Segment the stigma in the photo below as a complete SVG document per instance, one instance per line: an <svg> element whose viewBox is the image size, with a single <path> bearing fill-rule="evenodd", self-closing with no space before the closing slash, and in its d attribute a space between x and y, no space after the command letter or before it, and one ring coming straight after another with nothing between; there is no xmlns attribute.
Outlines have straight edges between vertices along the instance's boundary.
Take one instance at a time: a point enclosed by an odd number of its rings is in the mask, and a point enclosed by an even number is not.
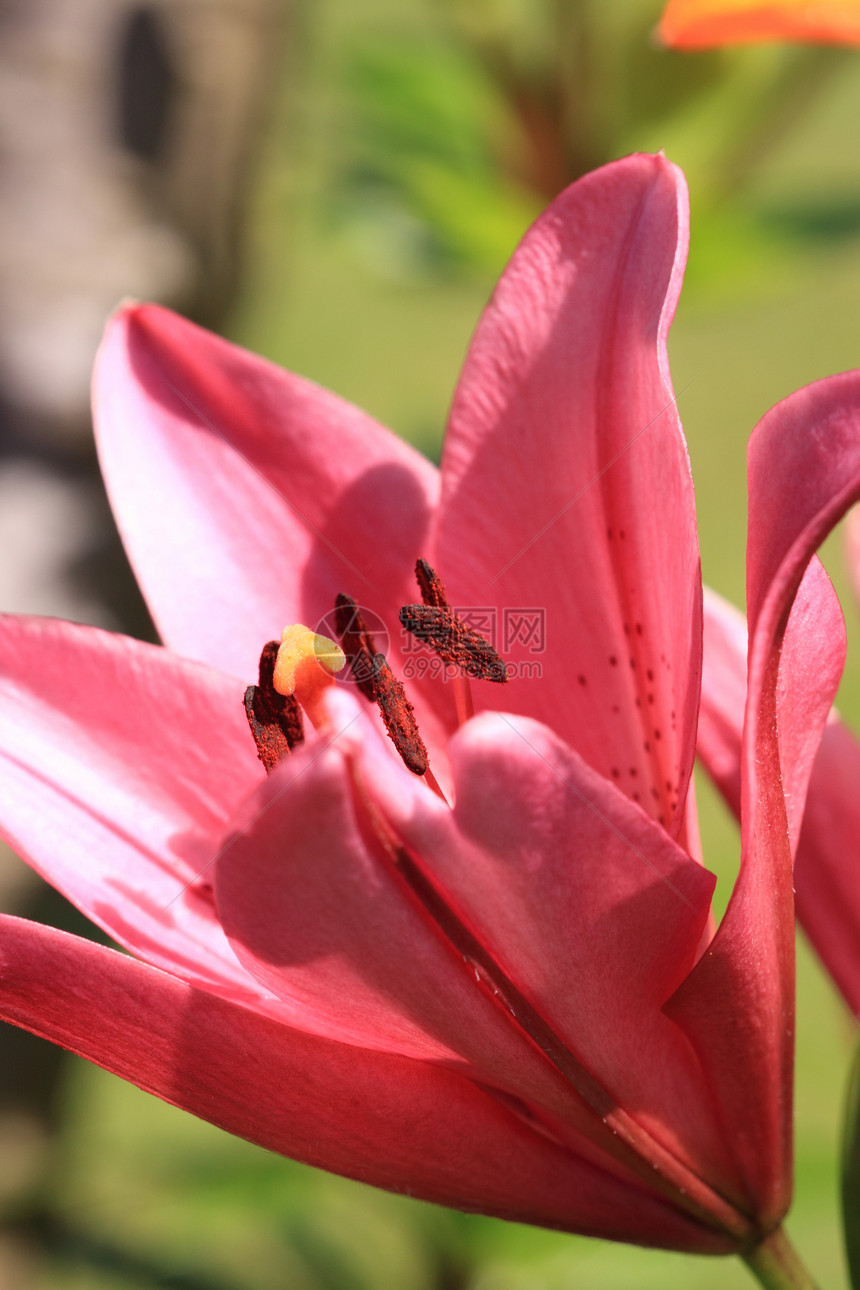
<svg viewBox="0 0 860 1290"><path fill-rule="evenodd" d="M273 687L282 696L294 698L304 710L313 724L318 725L319 701L326 688L333 684L336 675L345 665L346 657L340 646L328 638L312 631L302 624L292 624L283 630L274 666Z"/></svg>

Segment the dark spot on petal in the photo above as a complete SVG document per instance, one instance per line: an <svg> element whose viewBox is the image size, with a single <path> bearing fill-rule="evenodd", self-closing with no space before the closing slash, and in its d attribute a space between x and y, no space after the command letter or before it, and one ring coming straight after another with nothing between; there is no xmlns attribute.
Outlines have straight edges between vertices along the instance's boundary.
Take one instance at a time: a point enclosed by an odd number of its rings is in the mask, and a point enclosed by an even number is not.
<svg viewBox="0 0 860 1290"><path fill-rule="evenodd" d="M616 767L611 768L611 774L613 778L618 779L620 776L620 770Z"/></svg>
<svg viewBox="0 0 860 1290"><path fill-rule="evenodd" d="M653 693L649 693L647 697L647 700L650 705L654 705L654 695Z"/></svg>
<svg viewBox="0 0 860 1290"><path fill-rule="evenodd" d="M643 745L644 751L650 754L651 746L649 741L645 741Z"/></svg>
<svg viewBox="0 0 860 1290"><path fill-rule="evenodd" d="M654 740L660 740L662 737L661 731L659 729L655 729L653 733Z"/></svg>
<svg viewBox="0 0 860 1290"><path fill-rule="evenodd" d="M638 774L638 771L636 767L632 767L629 769L629 773L632 778L636 778Z"/></svg>
<svg viewBox="0 0 860 1290"><path fill-rule="evenodd" d="M651 790L651 794L654 799L657 800L659 799L659 794L656 788L652 786Z"/></svg>
<svg viewBox="0 0 860 1290"><path fill-rule="evenodd" d="M640 802L640 795L637 791L632 794L632 799L636 802Z"/></svg>
<svg viewBox="0 0 860 1290"><path fill-rule="evenodd" d="M614 654L609 657L609 664L614 667L618 665L618 659Z"/></svg>
<svg viewBox="0 0 860 1290"><path fill-rule="evenodd" d="M637 622L635 625L635 630L637 635L641 636L643 633L643 628L641 622Z"/></svg>
<svg viewBox="0 0 860 1290"><path fill-rule="evenodd" d="M649 668L646 672L646 676L649 682L654 680L654 672Z"/></svg>
<svg viewBox="0 0 860 1290"><path fill-rule="evenodd" d="M620 706L617 704L613 704L611 710L614 714L618 714L620 711Z"/></svg>
<svg viewBox="0 0 860 1290"><path fill-rule="evenodd" d="M577 679L581 686L586 686L587 682L585 675L579 674Z"/></svg>

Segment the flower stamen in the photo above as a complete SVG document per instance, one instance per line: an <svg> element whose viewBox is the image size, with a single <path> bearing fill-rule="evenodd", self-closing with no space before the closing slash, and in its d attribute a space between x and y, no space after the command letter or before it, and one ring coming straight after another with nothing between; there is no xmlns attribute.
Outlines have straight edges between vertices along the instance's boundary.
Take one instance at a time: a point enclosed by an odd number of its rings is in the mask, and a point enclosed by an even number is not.
<svg viewBox="0 0 860 1290"><path fill-rule="evenodd" d="M269 775L305 737L299 704L293 696L284 696L275 689L273 681L279 642L271 641L264 646L260 656L258 685L247 686L244 696L245 711L259 759Z"/></svg>
<svg viewBox="0 0 860 1290"><path fill-rule="evenodd" d="M346 594L338 593L335 603L335 627L354 680L360 691L371 702L377 702L374 684L374 662L377 652L373 638L355 600Z"/></svg>
<svg viewBox="0 0 860 1290"><path fill-rule="evenodd" d="M468 626L463 619L453 613L442 581L426 560L419 558L416 563L415 572L423 603L406 605L400 611L401 624L419 640L428 645L446 662L459 669L454 678L454 688L458 719L461 725L475 714L468 677L503 683L508 680L506 665L494 648L477 630Z"/></svg>
<svg viewBox="0 0 860 1290"><path fill-rule="evenodd" d="M335 601L335 625L356 684L362 693L379 707L388 734L407 768L417 775L426 777L433 790L439 792L437 783L429 769L429 759L415 719L413 706L407 698L403 685L394 675L384 655L376 649L374 640L354 599L340 592Z"/></svg>
<svg viewBox="0 0 860 1290"><path fill-rule="evenodd" d="M417 775L425 775L429 767L429 759L415 719L413 706L406 696L404 686L394 675L383 654L376 653L373 660L373 675L374 699L380 710L387 731L407 768Z"/></svg>
<svg viewBox="0 0 860 1290"><path fill-rule="evenodd" d="M426 560L419 558L416 563L415 572L424 605L431 608L452 612L445 587L438 575ZM462 725L474 715L474 706L468 677L459 668L452 679L458 724Z"/></svg>
<svg viewBox="0 0 860 1290"><path fill-rule="evenodd" d="M470 677L504 684L508 680L506 664L491 644L477 631L448 609L435 606L409 604L400 609L400 619L403 626L420 641L430 646L443 661L459 667Z"/></svg>
<svg viewBox="0 0 860 1290"><path fill-rule="evenodd" d="M420 558L416 561L415 572L424 605L451 610L445 587L438 575L425 559Z"/></svg>

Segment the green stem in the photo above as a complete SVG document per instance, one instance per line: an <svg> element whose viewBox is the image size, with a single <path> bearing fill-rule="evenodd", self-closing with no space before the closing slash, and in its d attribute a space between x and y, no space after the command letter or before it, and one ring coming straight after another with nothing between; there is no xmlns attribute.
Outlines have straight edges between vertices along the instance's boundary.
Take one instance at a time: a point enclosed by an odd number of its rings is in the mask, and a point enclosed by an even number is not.
<svg viewBox="0 0 860 1290"><path fill-rule="evenodd" d="M804 1266L783 1230L779 1228L750 1252L742 1256L750 1270L765 1290L817 1290L816 1283Z"/></svg>

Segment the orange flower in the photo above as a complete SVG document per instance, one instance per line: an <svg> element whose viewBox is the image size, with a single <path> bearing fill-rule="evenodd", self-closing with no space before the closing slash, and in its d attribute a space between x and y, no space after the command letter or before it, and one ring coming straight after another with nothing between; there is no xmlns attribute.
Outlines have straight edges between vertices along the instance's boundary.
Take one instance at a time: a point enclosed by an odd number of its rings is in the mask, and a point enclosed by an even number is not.
<svg viewBox="0 0 860 1290"><path fill-rule="evenodd" d="M682 48L702 48L722 45L770 41L797 41L860 44L860 0L669 0L658 28L658 37L667 45Z"/></svg>

